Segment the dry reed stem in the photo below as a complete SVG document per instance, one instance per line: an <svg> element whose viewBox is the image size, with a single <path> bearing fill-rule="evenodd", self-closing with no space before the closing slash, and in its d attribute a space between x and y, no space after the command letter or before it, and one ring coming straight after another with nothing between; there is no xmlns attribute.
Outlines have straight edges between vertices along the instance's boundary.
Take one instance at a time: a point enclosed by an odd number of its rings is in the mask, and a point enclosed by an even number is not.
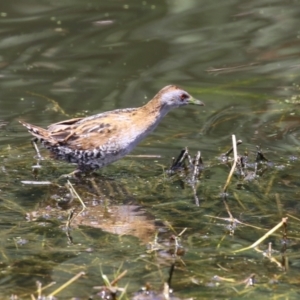
<svg viewBox="0 0 300 300"><path fill-rule="evenodd" d="M67 183L70 189L78 199L82 206L83 207L81 212L79 213L82 213L86 208L86 206L81 198L78 194L76 190L74 188L70 181L68 179Z"/></svg>
<svg viewBox="0 0 300 300"><path fill-rule="evenodd" d="M237 154L237 150L236 139L235 135L232 135L233 150L234 154L234 161L230 172L228 176L227 180L223 189L223 193L226 193L227 189L228 186L231 180L233 174L236 167L238 157Z"/></svg>
<svg viewBox="0 0 300 300"><path fill-rule="evenodd" d="M61 291L67 287L75 281L80 277L86 274L84 273L86 272L80 272L68 281L53 292L48 296L50 298L57 294Z"/></svg>
<svg viewBox="0 0 300 300"><path fill-rule="evenodd" d="M283 225L286 223L288 218L282 218L282 221L279 223L274 227L270 230L263 236L254 243L251 245L247 247L237 250L233 251L236 253L248 250L256 247L262 242L269 236L272 234Z"/></svg>

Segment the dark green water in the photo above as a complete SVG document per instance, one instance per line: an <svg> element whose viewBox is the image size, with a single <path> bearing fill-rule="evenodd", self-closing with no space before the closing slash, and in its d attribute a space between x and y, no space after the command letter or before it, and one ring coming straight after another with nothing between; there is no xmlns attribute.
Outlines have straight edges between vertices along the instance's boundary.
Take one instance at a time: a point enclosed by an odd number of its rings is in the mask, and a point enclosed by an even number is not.
<svg viewBox="0 0 300 300"><path fill-rule="evenodd" d="M174 259L163 251L148 253L146 245L158 233L159 242L165 244L171 235L188 228L180 240L186 254L177 260L172 284L176 297L200 299L298 299L299 291L299 166L299 131L300 1L197 1L193 0L157 1L29 1L2 1L0 12L0 120L7 125L0 127L0 230L1 234L0 265L1 299L16 293L21 299L30 299L30 294L35 292L37 279L45 286L54 280L57 284L42 293L46 296L82 270L87 274L57 295L58 299L87 298L93 291L92 287L102 285L101 270L112 280L120 267L129 271L118 286L128 285L127 298L148 282L158 292L168 277L169 268ZM74 182L75 188L89 207L85 220L78 218L71 231L71 244L64 229L68 211L59 210L54 199L67 196L68 192L61 180L58 185L42 186L23 185L20 181L33 180L31 168L35 163L28 133L17 121L23 120L43 127L67 118L89 115L117 108L140 106L153 97L158 90L168 84L177 84L205 103L205 107L186 107L171 112L154 132L134 150L133 155L160 155L161 159L128 157L104 169L95 181ZM253 162L256 145L260 145L271 162L262 176L237 188L237 177L229 187L228 205L233 216L242 222L258 227L238 226L232 236L228 234L228 221L209 217L229 218L220 194L230 169L217 158L230 147L232 134L243 141L239 152L248 151ZM172 160L186 145L194 155L200 149L206 168L196 189L201 205L196 207L191 187L182 188L179 180L169 180L164 172ZM232 251L250 245L289 214L287 254L289 269L285 270L255 249L236 254ZM38 179L54 182L60 175L72 171L73 166L48 159L43 163ZM266 251L269 242L273 243L274 257L281 263L281 228L258 247ZM130 225L138 232L124 235L124 231L108 228L108 222L123 228ZM248 288L244 282L252 274L256 274L256 285ZM139 218L130 205L139 206L143 217L140 224L136 222ZM215 281L214 275L227 279Z"/></svg>

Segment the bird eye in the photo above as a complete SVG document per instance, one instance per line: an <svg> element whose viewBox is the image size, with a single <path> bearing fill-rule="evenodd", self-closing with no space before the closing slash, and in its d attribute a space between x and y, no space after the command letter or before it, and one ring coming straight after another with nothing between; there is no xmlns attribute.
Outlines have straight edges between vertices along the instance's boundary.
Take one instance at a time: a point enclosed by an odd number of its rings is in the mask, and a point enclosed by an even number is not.
<svg viewBox="0 0 300 300"><path fill-rule="evenodd" d="M185 100L189 97L188 96L187 94L181 94L180 98L182 102L183 101Z"/></svg>

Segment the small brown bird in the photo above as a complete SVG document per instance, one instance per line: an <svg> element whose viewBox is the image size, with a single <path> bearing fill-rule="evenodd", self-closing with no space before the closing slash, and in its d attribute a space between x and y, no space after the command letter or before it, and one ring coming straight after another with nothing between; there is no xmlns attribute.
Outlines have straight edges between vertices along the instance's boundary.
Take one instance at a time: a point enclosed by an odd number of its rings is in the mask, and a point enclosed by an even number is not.
<svg viewBox="0 0 300 300"><path fill-rule="evenodd" d="M75 118L59 122L51 125L46 129L20 121L34 137L34 142L40 141L44 147L51 151L57 159L61 159L78 164L78 169L72 173L86 172L100 168L120 159L134 149L137 144L153 131L165 115L174 108L189 104L204 105L201 101L195 99L185 91L173 85L165 87L159 91L155 97L142 107L121 109L106 112L83 118Z"/></svg>

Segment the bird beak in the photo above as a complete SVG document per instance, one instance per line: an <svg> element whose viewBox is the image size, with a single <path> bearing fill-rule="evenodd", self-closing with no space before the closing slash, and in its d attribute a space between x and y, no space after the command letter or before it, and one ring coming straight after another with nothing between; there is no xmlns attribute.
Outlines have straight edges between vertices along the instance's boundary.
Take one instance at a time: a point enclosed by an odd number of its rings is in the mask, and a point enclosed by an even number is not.
<svg viewBox="0 0 300 300"><path fill-rule="evenodd" d="M203 102L192 97L189 99L189 104L197 105L201 106L205 106L205 104Z"/></svg>

